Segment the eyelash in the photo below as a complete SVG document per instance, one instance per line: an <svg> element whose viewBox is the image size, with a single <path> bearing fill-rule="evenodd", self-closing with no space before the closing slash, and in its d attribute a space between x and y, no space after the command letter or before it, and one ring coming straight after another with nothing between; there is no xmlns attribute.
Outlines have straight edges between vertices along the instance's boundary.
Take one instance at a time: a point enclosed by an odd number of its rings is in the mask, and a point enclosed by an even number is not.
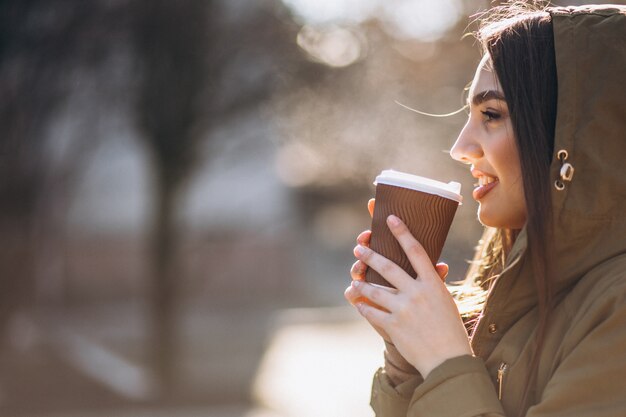
<svg viewBox="0 0 626 417"><path fill-rule="evenodd" d="M487 119L487 121L494 121L500 119L501 115L497 113L495 113L491 111L481 111L481 112Z"/></svg>

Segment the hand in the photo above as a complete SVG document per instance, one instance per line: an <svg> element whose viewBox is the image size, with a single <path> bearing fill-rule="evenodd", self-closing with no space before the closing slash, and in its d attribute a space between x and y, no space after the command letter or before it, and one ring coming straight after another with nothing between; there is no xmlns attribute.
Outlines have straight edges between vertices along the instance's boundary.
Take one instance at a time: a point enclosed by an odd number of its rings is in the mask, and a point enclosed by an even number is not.
<svg viewBox="0 0 626 417"><path fill-rule="evenodd" d="M365 275L368 267L367 264L360 260L357 260L352 266L350 271L351 277L353 281L365 281ZM371 303L367 298L363 297L360 293L356 291L354 286L352 285L345 290L344 295L348 302L355 306L362 302ZM371 236L371 230L367 230L360 233L357 237L357 244L369 248ZM438 263L436 266L436 270L442 281L444 282L449 270L448 264L442 263ZM367 208L371 218L373 217L375 206L375 199L371 198L367 204ZM374 328L386 342L391 343L388 335L381 329L374 326Z"/></svg>
<svg viewBox="0 0 626 417"><path fill-rule="evenodd" d="M399 290L396 294L373 286L360 280L354 280L352 284L353 290L346 292L348 299L367 298L385 310L378 309L362 302L357 304L358 310L368 321L387 341L391 341L402 355L410 363L425 377L438 365L451 358L472 353L467 334L453 299L442 281L439 273L432 265L422 246L415 239L401 220L394 216L389 216L387 224L407 255L417 275L417 280L411 277L397 265L371 250L368 246L359 244L355 249L355 255L359 261L373 268Z"/></svg>

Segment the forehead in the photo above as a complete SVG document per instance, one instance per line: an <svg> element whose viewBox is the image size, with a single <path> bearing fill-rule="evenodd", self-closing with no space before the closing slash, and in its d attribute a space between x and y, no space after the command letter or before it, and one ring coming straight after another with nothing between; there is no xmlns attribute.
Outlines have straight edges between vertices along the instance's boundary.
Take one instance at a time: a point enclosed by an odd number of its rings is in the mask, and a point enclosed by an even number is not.
<svg viewBox="0 0 626 417"><path fill-rule="evenodd" d="M470 98L479 93L492 90L502 92L502 89L494 71L492 65L489 55L485 55L478 66L470 88L469 94Z"/></svg>

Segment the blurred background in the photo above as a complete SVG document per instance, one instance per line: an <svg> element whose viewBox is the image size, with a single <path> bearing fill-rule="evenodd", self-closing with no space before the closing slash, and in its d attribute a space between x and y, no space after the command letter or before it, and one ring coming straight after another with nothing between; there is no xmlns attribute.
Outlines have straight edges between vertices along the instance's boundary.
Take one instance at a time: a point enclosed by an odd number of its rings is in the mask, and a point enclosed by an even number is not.
<svg viewBox="0 0 626 417"><path fill-rule="evenodd" d="M451 265L450 280L461 279L482 230L476 219L469 172L446 154L465 121L466 113L440 118L422 116L400 106L397 102L430 113L448 113L459 109L481 53L473 38L462 36L473 29L472 16L496 3L482 0L4 0L0 4L0 415L15 417L207 416L212 417L368 417L371 375L382 362L380 339L343 300L356 234L370 226L365 202L374 194L373 178L381 169L392 168L463 184L465 199L454 222L441 259Z"/></svg>

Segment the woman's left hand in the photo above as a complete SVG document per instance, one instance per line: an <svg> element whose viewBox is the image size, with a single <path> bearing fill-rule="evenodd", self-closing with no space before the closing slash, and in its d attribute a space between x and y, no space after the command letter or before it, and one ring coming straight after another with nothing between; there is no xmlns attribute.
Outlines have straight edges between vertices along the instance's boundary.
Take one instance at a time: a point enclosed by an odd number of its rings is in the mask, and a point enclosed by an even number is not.
<svg viewBox="0 0 626 417"><path fill-rule="evenodd" d="M413 237L404 223L395 216L389 216L386 223L400 244L417 274L417 280L413 278L397 265L369 248L359 245L355 249L354 253L357 258L378 272L389 282L398 289L396 294L357 280L352 282L355 291L388 311L381 310L364 303L358 303L358 310L373 326L383 329L403 356L419 371L424 378L436 367L446 360L458 356L472 354L469 339L455 303L420 243Z"/></svg>

